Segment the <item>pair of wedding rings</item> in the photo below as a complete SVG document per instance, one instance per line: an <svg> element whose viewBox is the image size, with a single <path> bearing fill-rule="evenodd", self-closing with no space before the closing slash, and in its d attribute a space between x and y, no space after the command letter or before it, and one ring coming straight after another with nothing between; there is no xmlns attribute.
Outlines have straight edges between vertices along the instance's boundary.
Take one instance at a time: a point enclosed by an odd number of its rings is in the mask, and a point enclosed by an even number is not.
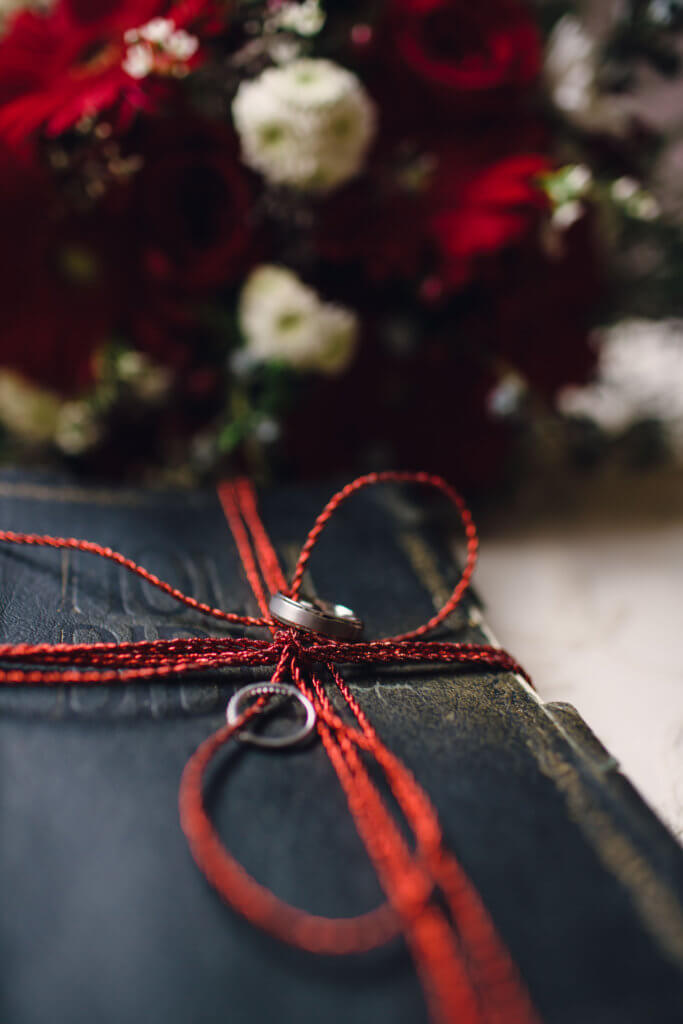
<svg viewBox="0 0 683 1024"><path fill-rule="evenodd" d="M294 599L281 593L277 593L270 598L269 607L271 615L280 624L341 641L358 639L363 633L363 622L346 606L318 600ZM278 696L298 701L303 709L305 717L303 722L284 734L273 735L255 732L249 729L241 728L237 734L239 739L264 747L281 748L301 743L309 737L315 727L317 716L312 703L300 690L290 684L266 681L245 686L235 693L227 706L226 717L229 725L234 726L239 723L251 700L255 698Z"/></svg>

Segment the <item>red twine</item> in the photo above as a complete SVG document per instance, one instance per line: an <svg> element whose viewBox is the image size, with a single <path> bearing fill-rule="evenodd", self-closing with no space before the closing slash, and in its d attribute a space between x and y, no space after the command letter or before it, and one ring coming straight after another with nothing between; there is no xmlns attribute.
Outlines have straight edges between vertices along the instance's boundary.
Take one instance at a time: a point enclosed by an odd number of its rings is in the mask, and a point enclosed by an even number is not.
<svg viewBox="0 0 683 1024"><path fill-rule="evenodd" d="M0 684L117 683L241 665L274 667L273 681L288 677L315 706L319 736L344 792L350 812L388 900L381 907L354 918L324 918L286 904L252 878L228 852L210 820L203 801L203 779L215 755L265 704L263 697L250 707L234 726L225 725L200 745L183 772L179 796L180 821L194 858L210 883L239 914L284 942L315 953L338 954L367 951L402 933L411 951L434 1020L456 1024L537 1024L537 1017L515 967L473 885L453 855L445 849L439 823L431 802L405 765L385 747L337 670L338 664L479 664L527 675L507 652L490 646L421 640L448 617L467 590L476 561L478 541L471 515L459 494L440 477L424 473L384 472L362 476L335 494L317 519L304 544L289 587L258 512L254 488L247 479L220 484L219 496L262 617L239 616L196 601L113 550L88 541L0 531L0 541L90 552L117 563L195 610L230 623L268 628L272 639L226 638L163 640L113 644L0 644L0 662L27 667L0 668ZM361 488L384 482L421 484L440 490L455 505L465 529L468 550L464 570L448 601L428 622L411 631L380 641L338 642L280 627L269 614L267 595L280 591L296 599L313 547L339 505ZM364 763L374 758L415 839L415 850L406 842ZM333 680L346 706L352 724L339 717L327 695L324 679Z"/></svg>

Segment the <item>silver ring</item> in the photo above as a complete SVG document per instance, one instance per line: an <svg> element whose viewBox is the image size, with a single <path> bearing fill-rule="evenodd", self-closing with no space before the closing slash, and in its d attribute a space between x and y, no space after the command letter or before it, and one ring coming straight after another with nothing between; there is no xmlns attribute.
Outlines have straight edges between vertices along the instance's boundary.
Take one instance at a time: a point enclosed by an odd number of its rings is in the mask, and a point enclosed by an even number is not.
<svg viewBox="0 0 683 1024"><path fill-rule="evenodd" d="M301 598L296 600L278 592L270 598L269 609L274 618L282 624L338 640L354 640L361 636L364 628L362 622L351 609L339 604L335 604L320 600L311 601Z"/></svg>
<svg viewBox="0 0 683 1024"><path fill-rule="evenodd" d="M294 698L302 705L306 713L306 718L303 724L289 733L279 736L266 736L244 729L238 731L237 736L240 740L252 743L259 746L273 748L281 748L300 743L310 735L316 724L317 717L315 709L310 700L293 685L267 681L244 686L231 697L226 710L226 718L229 725L234 726L238 723L245 709L244 704L249 697L278 695Z"/></svg>

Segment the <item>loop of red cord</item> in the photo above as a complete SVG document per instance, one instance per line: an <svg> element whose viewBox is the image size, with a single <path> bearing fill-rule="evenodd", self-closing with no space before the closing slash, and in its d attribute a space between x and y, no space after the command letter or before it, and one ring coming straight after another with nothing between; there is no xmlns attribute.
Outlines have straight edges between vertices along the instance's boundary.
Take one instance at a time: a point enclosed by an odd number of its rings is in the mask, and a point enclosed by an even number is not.
<svg viewBox="0 0 683 1024"><path fill-rule="evenodd" d="M115 551L88 541L0 531L0 541L90 552L111 560L190 607L228 623L270 629L270 641L239 637L108 644L0 645L0 662L20 667L0 668L0 684L119 683L237 665L274 666L273 680L288 677L315 704L319 736L345 794L349 810L386 894L387 903L356 918L336 919L320 917L288 905L250 877L226 849L211 822L203 801L204 777L215 755L263 705L263 698L251 707L235 726L225 726L201 744L184 769L179 796L181 824L197 864L222 897L250 921L286 942L317 953L361 952L385 942L401 931L412 953L433 1019L456 1024L536 1024L537 1018L514 965L474 887L453 855L444 848L439 822L430 801L408 769L383 744L338 672L337 664L475 663L526 674L506 652L490 646L427 641L420 639L450 616L468 587L476 561L478 541L475 526L461 496L440 477L428 474L387 472L363 475L335 494L315 522L303 547L289 588L259 514L254 488L246 479L220 484L219 497L262 617L240 616L196 601ZM466 533L467 555L463 571L446 604L426 623L404 634L378 641L341 643L279 627L268 612L268 595L279 590L297 598L314 545L340 505L361 488L386 482L419 484L440 490L456 507ZM415 839L415 852L409 847L365 765L367 758L375 759ZM352 722L346 722L334 709L325 689L325 679L332 680ZM433 899L436 890L444 897L440 903Z"/></svg>

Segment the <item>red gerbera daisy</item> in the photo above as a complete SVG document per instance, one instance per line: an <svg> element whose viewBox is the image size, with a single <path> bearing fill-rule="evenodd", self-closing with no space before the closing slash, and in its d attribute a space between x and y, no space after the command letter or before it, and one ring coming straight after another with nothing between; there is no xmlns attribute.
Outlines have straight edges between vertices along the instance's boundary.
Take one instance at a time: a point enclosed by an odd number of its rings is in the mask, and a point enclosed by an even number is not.
<svg viewBox="0 0 683 1024"><path fill-rule="evenodd" d="M170 75L184 70L198 59L195 42L187 32L216 17L213 0L195 0L173 4L166 0L59 0L48 14L24 10L14 20L7 34L0 43L0 136L13 145L24 142L40 130L53 137L72 126L82 118L115 107L122 118L153 103L154 72ZM152 32L135 33L146 25Z"/></svg>

